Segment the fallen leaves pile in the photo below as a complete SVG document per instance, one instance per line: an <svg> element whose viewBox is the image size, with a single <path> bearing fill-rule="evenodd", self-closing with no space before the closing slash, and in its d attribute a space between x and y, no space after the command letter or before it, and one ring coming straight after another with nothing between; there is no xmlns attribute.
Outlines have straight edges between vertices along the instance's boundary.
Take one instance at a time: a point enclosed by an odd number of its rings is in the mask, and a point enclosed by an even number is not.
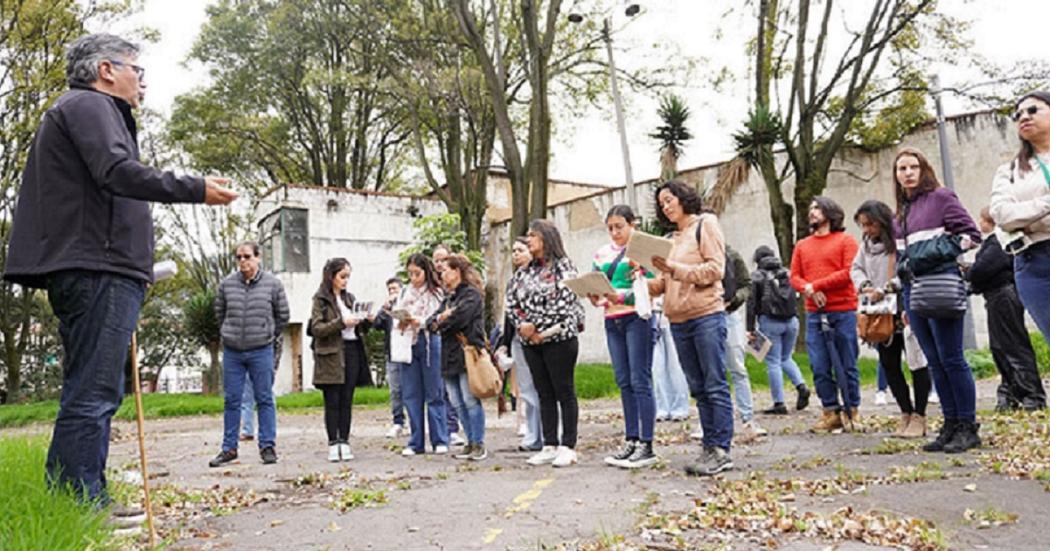
<svg viewBox="0 0 1050 551"><path fill-rule="evenodd" d="M1032 412L997 413L981 419L982 425L980 432L985 445L977 461L987 470L1013 478L1024 479L1031 479L1048 482L1046 489L1050 492L1050 413L1046 410Z"/></svg>
<svg viewBox="0 0 1050 551"><path fill-rule="evenodd" d="M932 523L927 520L874 511L860 512L847 505L829 513L799 510L793 504L799 491L819 496L831 491L847 493L863 491L864 484L876 481L850 472L830 480L814 481L770 479L759 473L752 473L746 480L718 480L707 497L696 500L693 509L682 514L666 515L655 513L648 514L642 525L642 539L653 539L664 534L685 545L679 537L686 531L698 531L707 540L725 544L735 540L746 540L752 544L774 549L786 534L835 541L857 541L869 544L921 550L941 549L945 547L944 538Z"/></svg>

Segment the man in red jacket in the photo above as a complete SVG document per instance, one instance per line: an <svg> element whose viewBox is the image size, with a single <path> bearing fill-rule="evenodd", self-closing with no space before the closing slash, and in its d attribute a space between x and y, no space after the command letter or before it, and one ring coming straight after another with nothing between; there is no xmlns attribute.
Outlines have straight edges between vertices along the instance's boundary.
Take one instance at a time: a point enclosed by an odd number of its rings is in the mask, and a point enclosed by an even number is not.
<svg viewBox="0 0 1050 551"><path fill-rule="evenodd" d="M858 242L844 231L844 210L830 198L818 196L811 203L808 214L811 235L796 243L791 264L791 285L806 298L807 321L806 343L816 389L823 406L823 416L812 428L812 432L829 432L846 427L852 428L857 419L857 410L860 400L856 311L858 303L857 295L850 277L850 266L858 250ZM839 404L839 388L843 389L845 404ZM845 372L845 381L838 380L839 374Z"/></svg>

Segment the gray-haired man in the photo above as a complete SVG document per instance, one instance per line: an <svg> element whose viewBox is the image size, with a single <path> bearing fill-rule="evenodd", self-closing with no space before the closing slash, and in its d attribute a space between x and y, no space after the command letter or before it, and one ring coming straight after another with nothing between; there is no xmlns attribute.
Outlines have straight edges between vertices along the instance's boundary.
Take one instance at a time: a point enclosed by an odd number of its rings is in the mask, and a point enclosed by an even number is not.
<svg viewBox="0 0 1050 551"><path fill-rule="evenodd" d="M138 46L113 35L97 34L76 39L67 52L67 76L71 89L56 100L43 118L30 149L15 210L4 278L24 286L47 289L49 302L59 321L64 353L64 376L61 400L46 465L50 485L69 485L83 498L104 507L109 504L104 473L108 454L110 422L123 397L125 360L147 286L152 280L154 237L149 202L227 204L238 195L224 187L226 179L182 176L143 165L139 160L136 124L132 110L138 107L145 90L144 69L137 65Z"/></svg>

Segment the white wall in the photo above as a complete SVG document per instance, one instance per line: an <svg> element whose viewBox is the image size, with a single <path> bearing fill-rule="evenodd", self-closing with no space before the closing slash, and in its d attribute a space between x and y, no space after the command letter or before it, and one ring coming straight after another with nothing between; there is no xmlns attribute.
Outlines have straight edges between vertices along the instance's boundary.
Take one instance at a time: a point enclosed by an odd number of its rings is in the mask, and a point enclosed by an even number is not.
<svg viewBox="0 0 1050 551"><path fill-rule="evenodd" d="M412 221L417 217L446 212L444 206L439 201L399 195L363 192L343 189L284 186L265 197L258 207L256 219L261 220L279 208L288 207L306 209L308 213L310 272L276 274L284 285L291 311L289 328L285 333L281 363L275 379L275 393L283 394L293 390L291 332L299 331L302 344L302 389L312 389L313 360L305 330L310 314L312 296L317 291L325 262L331 257L346 257L353 268L348 288L361 301L382 301L386 298L385 281L399 270L398 254L413 241ZM334 208L330 208L329 201L334 201Z"/></svg>

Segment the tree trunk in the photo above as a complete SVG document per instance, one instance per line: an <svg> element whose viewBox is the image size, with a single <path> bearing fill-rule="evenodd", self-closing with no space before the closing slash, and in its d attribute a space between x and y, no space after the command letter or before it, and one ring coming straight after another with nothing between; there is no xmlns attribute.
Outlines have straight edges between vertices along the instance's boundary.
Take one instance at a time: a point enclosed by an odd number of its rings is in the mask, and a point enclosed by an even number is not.
<svg viewBox="0 0 1050 551"><path fill-rule="evenodd" d="M202 394L215 395L221 394L223 390L222 381L222 366L219 360L219 343L212 343L207 346L211 360L209 368L202 374Z"/></svg>
<svg viewBox="0 0 1050 551"><path fill-rule="evenodd" d="M19 398L21 387L21 374L20 372L22 359L19 353L15 341L14 331L3 331L4 345L4 364L7 371L6 375L7 403L15 403Z"/></svg>

